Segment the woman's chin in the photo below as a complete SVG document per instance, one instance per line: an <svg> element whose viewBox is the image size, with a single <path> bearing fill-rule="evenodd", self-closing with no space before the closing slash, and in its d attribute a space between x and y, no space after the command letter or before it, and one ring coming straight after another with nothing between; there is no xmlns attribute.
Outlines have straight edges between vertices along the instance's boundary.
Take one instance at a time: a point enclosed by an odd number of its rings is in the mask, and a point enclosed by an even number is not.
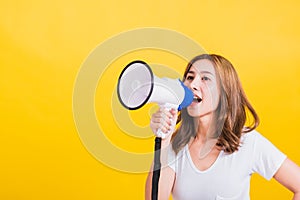
<svg viewBox="0 0 300 200"><path fill-rule="evenodd" d="M201 112L200 114L199 110L191 108L188 108L187 111L189 115L189 116L194 117L200 117L201 116Z"/></svg>

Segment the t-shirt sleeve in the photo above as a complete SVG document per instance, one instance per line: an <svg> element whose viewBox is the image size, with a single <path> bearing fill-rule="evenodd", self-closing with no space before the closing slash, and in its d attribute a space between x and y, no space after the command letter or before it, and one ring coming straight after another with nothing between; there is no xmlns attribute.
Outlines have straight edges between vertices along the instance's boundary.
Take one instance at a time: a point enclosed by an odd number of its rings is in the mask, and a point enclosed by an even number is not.
<svg viewBox="0 0 300 200"><path fill-rule="evenodd" d="M286 155L283 153L268 140L260 134L256 132L256 135L254 145L253 164L252 168L252 172L256 172L265 178L265 179L270 180L274 175L280 167L286 158Z"/></svg>

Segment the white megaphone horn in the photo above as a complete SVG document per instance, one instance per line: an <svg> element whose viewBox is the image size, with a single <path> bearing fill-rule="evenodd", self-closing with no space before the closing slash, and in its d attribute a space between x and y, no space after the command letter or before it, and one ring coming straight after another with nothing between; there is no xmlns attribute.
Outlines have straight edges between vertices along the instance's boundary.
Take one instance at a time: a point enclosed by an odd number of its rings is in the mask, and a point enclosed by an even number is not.
<svg viewBox="0 0 300 200"><path fill-rule="evenodd" d="M183 84L179 79L161 78L156 77L153 73L150 67L143 61L137 60L130 63L124 68L119 77L117 90L119 99L122 105L129 110L133 110L141 108L144 105L149 102L154 102L167 109L172 109L172 108L180 110L185 107L191 104L194 96L192 91Z"/></svg>
<svg viewBox="0 0 300 200"><path fill-rule="evenodd" d="M178 79L163 78L159 78L153 74L151 69L148 64L143 61L137 60L130 63L124 68L119 77L117 90L119 99L122 105L126 108L130 110L135 110L140 108L144 105L149 102L154 102L159 104L159 106L167 108L174 108L180 110L183 108L188 106L193 100L194 95L192 91L188 88Z"/></svg>

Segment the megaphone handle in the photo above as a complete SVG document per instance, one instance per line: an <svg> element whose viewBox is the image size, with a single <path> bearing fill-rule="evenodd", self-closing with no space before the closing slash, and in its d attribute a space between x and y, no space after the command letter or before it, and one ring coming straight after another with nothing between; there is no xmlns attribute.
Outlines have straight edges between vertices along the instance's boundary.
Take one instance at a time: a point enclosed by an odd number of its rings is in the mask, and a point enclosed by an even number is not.
<svg viewBox="0 0 300 200"><path fill-rule="evenodd" d="M170 111L172 109L176 109L176 110L178 109L178 105L169 103L164 103L166 104L160 104L160 108L166 109L166 110ZM167 137L166 136L170 134L170 132L166 133L165 133L160 129L158 129L156 133L156 136L163 139ZM172 123L174 123L173 120Z"/></svg>

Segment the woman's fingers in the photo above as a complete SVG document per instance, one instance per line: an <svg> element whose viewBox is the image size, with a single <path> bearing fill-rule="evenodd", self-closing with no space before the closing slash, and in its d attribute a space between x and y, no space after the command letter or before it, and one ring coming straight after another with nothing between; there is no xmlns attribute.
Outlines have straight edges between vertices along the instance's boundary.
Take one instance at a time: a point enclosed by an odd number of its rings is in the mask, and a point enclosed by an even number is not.
<svg viewBox="0 0 300 200"><path fill-rule="evenodd" d="M152 115L150 126L152 130L158 137L162 137L161 133L165 134L169 134L173 132L174 130L177 118L177 111L173 109L169 110L165 109L161 109Z"/></svg>

